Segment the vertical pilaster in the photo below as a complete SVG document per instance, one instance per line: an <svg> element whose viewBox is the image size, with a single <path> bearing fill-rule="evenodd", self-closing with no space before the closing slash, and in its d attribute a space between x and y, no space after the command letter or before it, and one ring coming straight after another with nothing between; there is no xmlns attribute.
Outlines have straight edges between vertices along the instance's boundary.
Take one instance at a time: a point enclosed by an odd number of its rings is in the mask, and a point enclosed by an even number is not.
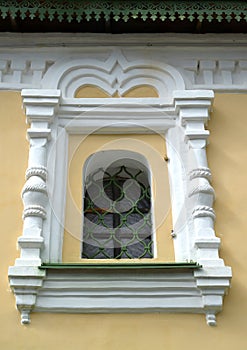
<svg viewBox="0 0 247 350"><path fill-rule="evenodd" d="M187 164L188 182L188 201L192 210L191 214L193 218L195 234L195 239L194 244L197 249L197 261L204 265L218 265L223 263L219 258L218 252L220 241L215 235L214 228L215 213L212 207L214 199L214 190L211 184L211 173L207 163L206 149L207 139L209 135L209 131L205 129L205 125L209 118L209 111L211 107L211 103L214 95L212 91L186 91L174 93L175 103L179 113L179 122L184 130L184 134L185 140L189 145Z"/></svg>
<svg viewBox="0 0 247 350"><path fill-rule="evenodd" d="M16 262L17 265L28 266L38 266L41 264L40 255L40 250L43 245L43 239L42 235L43 221L46 217L46 208L48 201L46 182L47 178L47 145L51 136L51 131L50 126L53 121L56 106L58 105L60 95L60 91L56 90L22 90L23 104L26 110L27 121L31 124L27 132L28 137L30 144L29 159L28 168L26 172L26 181L22 193L22 197L24 205L23 218L24 222L23 231L23 235L17 240L21 249L21 256Z"/></svg>
<svg viewBox="0 0 247 350"><path fill-rule="evenodd" d="M22 315L22 323L30 323L29 314L35 304L37 291L42 285L42 281L44 277L44 271L37 269L41 264L40 252L44 244L44 240L42 235L43 223L46 217L48 202L47 187L46 183L47 179L47 145L51 136L51 131L50 127L53 121L56 108L59 102L60 94L59 90L22 90L23 104L26 110L27 122L31 124L27 132L30 145L28 168L26 172L26 182L22 191L22 197L24 205L23 218L23 235L19 237L18 242L20 249L20 258L16 259L15 266L9 268L9 274L10 284L15 293L17 306ZM29 283L25 284L28 277Z"/></svg>
<svg viewBox="0 0 247 350"><path fill-rule="evenodd" d="M216 318L215 314L221 310L222 304L222 298L228 286L231 275L231 269L224 266L223 260L219 258L219 253L220 239L215 236L214 226L215 214L213 209L214 195L214 190L211 184L211 172L208 166L206 152L207 139L209 135L209 131L205 129L205 125L209 118L209 113L214 95L212 91L198 91L188 91L176 92L174 95L175 105L179 114L179 122L184 132L185 141L188 145L187 173L188 187L187 201L190 205L191 211L190 215L192 216L194 225L194 245L196 249L196 260L204 267L194 273L198 287L201 291L207 323L212 326L216 325Z"/></svg>

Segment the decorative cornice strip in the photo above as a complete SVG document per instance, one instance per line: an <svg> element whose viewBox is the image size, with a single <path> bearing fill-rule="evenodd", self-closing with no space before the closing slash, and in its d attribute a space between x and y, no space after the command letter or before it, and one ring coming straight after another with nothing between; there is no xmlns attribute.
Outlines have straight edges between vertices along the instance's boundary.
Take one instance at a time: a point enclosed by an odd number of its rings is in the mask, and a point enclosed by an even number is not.
<svg viewBox="0 0 247 350"><path fill-rule="evenodd" d="M157 91L172 90L183 90L182 84L186 85L186 90L213 90L217 92L247 92L247 74L246 43L237 49L229 49L229 42L223 47L224 38L220 35L211 35L199 36L202 46L206 46L209 50L198 50L198 37L191 39L183 35L180 43L178 35L168 36L162 41L160 35L151 37L147 34L129 35L106 36L89 35L87 39L84 35L77 35L70 40L65 36L62 52L57 49L62 45L60 39L55 35L50 34L44 35L35 35L35 45L30 44L32 38L26 34L18 35L14 38L11 34L6 34L4 38L0 36L0 47L4 48L0 58L0 90L8 89L19 90L23 89L24 104L28 107L28 122L37 121L45 121L52 122L54 112L60 99L60 92L63 97L69 92L64 90L65 86L56 85L61 91L54 90L44 94L44 90L53 79L50 79L51 75L55 78L57 82L61 80L66 83L62 73L70 74L77 67L79 54L81 72L77 75L83 77L82 84L90 83L90 77L84 77L89 65L93 70L93 76L99 80L98 86L102 86L102 70L108 77L107 90L110 96L117 85L124 83L127 92L126 78L131 73L124 70L126 69L118 64L120 59L123 65L128 64L129 68L136 69L136 61L145 62L145 68L141 73L147 72L151 69L155 81L154 86ZM156 57L164 62L157 62L156 70L149 60L142 60L145 52L145 46L150 43L154 46L159 46L159 53ZM99 58L107 45L119 46L117 50L108 49L108 57L107 62ZM173 74L175 87L167 84L167 78L159 76L161 71L166 71L169 75ZM166 45L177 46L181 47L179 52L171 48L168 54L165 50ZM237 45L238 39L243 37L239 35L230 41L232 47ZM41 111L37 106L46 99L46 103L40 115L36 113ZM206 123L207 118L199 114L193 116L193 120L203 119ZM37 47L46 47L47 52L37 52ZM183 96L178 100L177 107L184 103ZM90 46L99 48L93 52L88 50ZM214 37L216 41L209 47L209 42ZM6 46L12 46L11 52L6 50ZM63 55L63 61L59 63L59 55ZM208 67L216 66L214 70L209 71ZM186 47L191 47L187 57ZM118 68L112 72L115 62ZM60 69L67 66L68 71L64 71ZM224 57L226 50L228 58ZM74 80L70 80L73 87ZM30 48L27 54L26 47ZM211 58L207 57L210 51ZM125 51L125 46L130 47ZM202 102L206 103L203 96ZM235 69L229 70L229 66ZM180 80L176 79L180 74ZM114 86L110 85L114 80ZM163 58L164 52L167 57ZM101 70L102 65L106 68ZM131 69L132 73L137 72ZM137 65L142 70L143 67ZM164 97L164 93L159 95ZM184 121L186 116L182 116Z"/></svg>
<svg viewBox="0 0 247 350"><path fill-rule="evenodd" d="M140 19L144 21L150 19L153 21L159 20L163 21L186 20L192 21L196 19L200 21L205 20L209 22L213 20L220 22L224 20L229 22L233 19L238 22L242 20L247 21L247 5L245 1L200 1L160 1L148 0L138 1L128 0L122 1L118 0L110 1L101 1L93 0L89 1L83 0L72 0L68 1L54 0L31 0L33 1L2 0L0 3L0 14L3 19L9 16L12 18L20 18L23 20L27 18L43 20L47 19L51 21L56 20L70 22L75 19L77 22L94 20L98 21L102 19L107 20L112 19L116 22L120 20L127 22L131 19Z"/></svg>

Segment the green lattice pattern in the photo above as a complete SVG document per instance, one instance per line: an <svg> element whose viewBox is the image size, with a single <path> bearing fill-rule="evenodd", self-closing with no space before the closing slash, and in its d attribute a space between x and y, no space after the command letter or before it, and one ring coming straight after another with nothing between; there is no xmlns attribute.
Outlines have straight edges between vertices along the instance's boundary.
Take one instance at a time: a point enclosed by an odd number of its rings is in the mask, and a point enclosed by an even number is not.
<svg viewBox="0 0 247 350"><path fill-rule="evenodd" d="M22 19L28 18L32 19L37 18L41 20L45 19L71 22L73 20L80 22L83 20L98 20L103 19L108 20L111 18L116 21L122 20L126 22L130 19L135 19L140 18L145 22L148 18L154 21L158 19L162 21L169 20L173 21L176 19L182 20L187 19L191 21L197 19L200 21L206 20L210 22L215 19L219 22L225 20L229 22L233 19L237 21L243 20L247 21L247 6L246 1L225 1L221 0L215 1L151 1L153 0L132 1L124 0L102 1L90 0L92 1L78 0L63 1L61 0L26 0L21 1L15 0L0 0L0 14L3 19L10 15L13 18L19 17Z"/></svg>
<svg viewBox="0 0 247 350"><path fill-rule="evenodd" d="M151 230L152 232L150 204L150 187L148 183L147 177L144 171L130 168L124 166L120 166L109 170L109 172L105 172L101 169L92 174L87 178L85 195L84 200L84 219L83 238L82 257L94 259L111 259L153 258ZM103 178L100 182L99 177Z"/></svg>

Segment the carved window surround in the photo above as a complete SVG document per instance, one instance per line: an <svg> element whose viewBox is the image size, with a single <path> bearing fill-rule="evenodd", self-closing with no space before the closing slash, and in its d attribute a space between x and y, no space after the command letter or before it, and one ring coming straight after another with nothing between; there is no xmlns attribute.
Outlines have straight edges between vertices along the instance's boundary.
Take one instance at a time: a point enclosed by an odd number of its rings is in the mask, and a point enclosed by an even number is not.
<svg viewBox="0 0 247 350"><path fill-rule="evenodd" d="M210 183L211 173L207 163L206 150L206 143L209 132L205 128L213 98L213 92L206 90L185 90L181 76L171 67L167 66L163 74L170 77L169 86L165 86L165 80L159 81L156 87L161 98L135 99L77 99L67 96L68 90L71 97L80 82L71 86L70 81L74 83L73 71L68 62L51 81L55 85L49 89L22 90L23 101L29 126L28 133L30 144L29 163L22 195L24 206L23 217L24 223L22 236L18 239L21 255L9 269L10 285L16 297L16 303L21 315L22 323L30 323L30 311L65 312L156 312L154 311L205 313L209 325L216 325L216 315L222 308L222 300L230 283L231 271L218 256L220 239L215 236L214 227L215 214L213 209L214 191ZM203 267L196 269L175 269L173 273L164 268L147 270L143 269L139 279L134 279L140 291L137 297L133 297L133 269L127 269L122 273L111 266L108 270L98 269L96 265L89 269L82 265L79 270L65 268L55 269L46 265L46 269L40 267L42 263L61 263L63 238L68 146L68 138L70 134L129 133L159 133L166 136L169 161L168 168L170 176L174 233L173 234L175 257L176 262L195 261ZM112 284L110 305L103 302L107 288L100 292L95 286L96 280L103 282L110 278ZM150 68L149 75L153 75L155 84L157 69L152 73ZM160 93L167 88L166 98ZM117 284L119 293L113 292ZM126 282L132 288L126 288ZM76 63L78 77L78 61ZM137 79L132 85L138 84Z"/></svg>

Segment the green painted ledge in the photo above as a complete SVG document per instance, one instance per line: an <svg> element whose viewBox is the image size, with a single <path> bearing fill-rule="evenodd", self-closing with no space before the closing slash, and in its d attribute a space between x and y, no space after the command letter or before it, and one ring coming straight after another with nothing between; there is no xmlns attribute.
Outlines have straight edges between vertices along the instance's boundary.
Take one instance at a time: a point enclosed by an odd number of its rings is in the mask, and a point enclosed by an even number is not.
<svg viewBox="0 0 247 350"><path fill-rule="evenodd" d="M186 263L186 262L177 263L173 262L165 263L141 263L136 263L44 263L38 268L43 269L99 269L198 269L202 267L201 265L195 262L190 262Z"/></svg>

